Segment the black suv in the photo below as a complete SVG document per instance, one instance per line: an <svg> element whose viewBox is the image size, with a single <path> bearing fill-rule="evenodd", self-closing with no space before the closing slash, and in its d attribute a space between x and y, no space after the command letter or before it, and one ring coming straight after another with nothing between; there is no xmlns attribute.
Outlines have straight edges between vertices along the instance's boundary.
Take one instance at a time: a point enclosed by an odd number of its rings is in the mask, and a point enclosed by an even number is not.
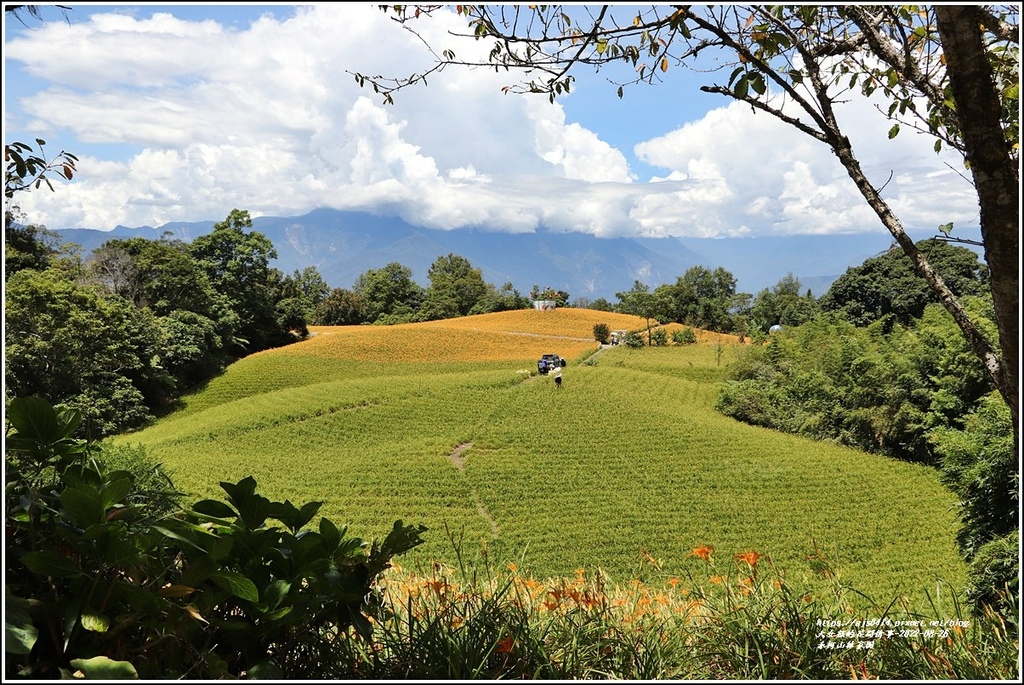
<svg viewBox="0 0 1024 685"><path fill-rule="evenodd" d="M538 362L538 372L543 375L554 369L566 367L566 361L556 354L544 354Z"/></svg>

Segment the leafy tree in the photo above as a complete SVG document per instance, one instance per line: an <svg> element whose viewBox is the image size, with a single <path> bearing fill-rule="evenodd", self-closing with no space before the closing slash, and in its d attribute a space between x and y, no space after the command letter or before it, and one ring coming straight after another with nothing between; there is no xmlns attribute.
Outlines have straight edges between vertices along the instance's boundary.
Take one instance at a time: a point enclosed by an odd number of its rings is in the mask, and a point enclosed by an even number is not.
<svg viewBox="0 0 1024 685"><path fill-rule="evenodd" d="M270 267L270 260L276 259L277 254L270 240L262 233L244 230L253 226L248 211L233 209L225 220L214 225L212 233L193 239L188 251L201 265L215 290L226 296L238 321L237 337L233 342L232 351L236 356L288 343L294 340L278 322L275 304L282 298L279 290L282 278L280 272Z"/></svg>
<svg viewBox="0 0 1024 685"><path fill-rule="evenodd" d="M480 269L473 267L467 258L453 254L437 258L428 270L430 285L426 290L419 317L422 321L467 316L487 295L487 285L484 280Z"/></svg>
<svg viewBox="0 0 1024 685"><path fill-rule="evenodd" d="M733 330L733 323L730 311L736 291L736 279L730 272L720 266L713 270L698 265L687 270L683 276L677 278L676 283L658 286L654 294L661 304L661 312L669 320L709 330L727 332Z"/></svg>
<svg viewBox="0 0 1024 685"><path fill-rule="evenodd" d="M46 271L24 270L13 275L7 284L5 295L5 390L11 397L42 396L54 404L80 408L94 435L107 435L141 425L152 417L147 407L162 406L173 391L173 382L159 363L160 331L154 316L115 296L104 297L93 288L78 284L62 272L51 269Z"/></svg>
<svg viewBox="0 0 1024 685"><path fill-rule="evenodd" d="M322 301L328 297L331 291L330 287L315 266L308 266L303 269L294 271L292 275L283 278L280 290L282 299L295 298L302 302L305 320L303 324L314 321L316 316L316 308Z"/></svg>
<svg viewBox="0 0 1024 685"><path fill-rule="evenodd" d="M939 300L934 293L914 272L912 263L904 253L891 250L887 253L866 260L862 265L850 268L834 282L819 303L822 310L839 312L856 325L867 325L886 316L892 316L896 321L906 324L922 315L926 306ZM941 274L950 290L959 297L981 295L988 292L988 270L973 251L941 240L930 239L918 242L918 248Z"/></svg>
<svg viewBox="0 0 1024 685"><path fill-rule="evenodd" d="M177 309L158 319L160 333L159 356L160 365L176 380L178 390L191 388L207 380L223 369L228 360L225 348L225 341L218 328L218 324L206 316L187 310Z"/></svg>
<svg viewBox="0 0 1024 685"><path fill-rule="evenodd" d="M352 325L363 323L367 319L365 304L362 296L353 291L335 287L326 298L317 305L314 317L312 320L315 325L331 326L336 325Z"/></svg>
<svg viewBox="0 0 1024 685"><path fill-rule="evenodd" d="M607 323L598 323L593 325L593 334L596 341L602 344L608 344L610 339L610 329Z"/></svg>
<svg viewBox="0 0 1024 685"><path fill-rule="evenodd" d="M470 314L480 314L493 312L508 311L531 308L530 299L522 295L514 286L511 281L506 281L499 289L489 282L486 286L486 295L471 309Z"/></svg>
<svg viewBox="0 0 1024 685"><path fill-rule="evenodd" d="M142 280L139 266L134 257L125 250L115 244L104 244L92 252L86 264L88 280L110 293L134 303L139 301L142 289Z"/></svg>
<svg viewBox="0 0 1024 685"><path fill-rule="evenodd" d="M236 336L239 326L238 316L227 297L215 290L202 264L191 256L188 244L164 236L157 240L138 238L111 240L95 251L88 268L94 275L99 268L116 276L134 276L120 279L130 284L120 289L123 296L130 296L137 307L148 309L156 316L163 334L160 357L164 366L176 380L179 392L207 379L228 364L237 352ZM114 268L108 265L106 257L114 254ZM109 287L114 281L108 276L108 290L120 290ZM132 262L123 264L127 256Z"/></svg>
<svg viewBox="0 0 1024 685"><path fill-rule="evenodd" d="M771 288L762 290L753 301L748 313L749 320L761 330L766 331L773 325L779 324L787 327L796 326L812 319L820 307L809 289L802 297L800 293L801 286L798 278L789 273Z"/></svg>
<svg viewBox="0 0 1024 685"><path fill-rule="evenodd" d="M619 303L615 310L621 313L631 314L645 318L646 322L648 346L652 344L651 336L652 320L657 320L658 302L654 295L650 291L649 286L636 279L630 290L616 293Z"/></svg>
<svg viewBox="0 0 1024 685"><path fill-rule="evenodd" d="M397 320L403 317L411 318L423 300L423 290L412 278L412 270L395 261L380 269L371 269L360 275L352 290L362 298L366 313L366 321L383 323L389 315Z"/></svg>
<svg viewBox="0 0 1024 685"><path fill-rule="evenodd" d="M43 270L49 267L54 256L58 255L60 238L58 234L36 225L17 225L12 218L5 223L4 261L5 279L18 271L29 268L39 270Z"/></svg>
<svg viewBox="0 0 1024 685"><path fill-rule="evenodd" d="M459 5L456 9L468 22L467 38L492 40L493 49L481 64L459 60L452 49L435 50L436 64L405 79L354 74L359 85L370 85L389 104L396 92L450 66L482 66L523 72L523 80L505 87L506 92L546 92L551 100L572 90L574 69L623 65L629 68L617 84L620 98L629 84L661 82L672 65L706 66L702 55L716 52L712 71L725 75L701 89L749 104L753 110L767 113L831 148L864 199L953 318L1011 410L1016 443L1019 430L1019 9L1014 6L945 5L923 6L774 6L724 5L596 7L576 8L554 5L507 6ZM999 334L999 352L991 345L923 253L916 246L879 190L885 182L869 179L836 114L837 105L858 91L865 97L882 95L889 103L886 112L893 122L888 137L896 137L903 126L925 131L936 139L936 150L946 145L962 154L978 193L982 229ZM409 31L440 7L385 6Z"/></svg>
<svg viewBox="0 0 1024 685"><path fill-rule="evenodd" d="M597 298L588 305L591 310L612 312L614 309L613 305L605 298Z"/></svg>

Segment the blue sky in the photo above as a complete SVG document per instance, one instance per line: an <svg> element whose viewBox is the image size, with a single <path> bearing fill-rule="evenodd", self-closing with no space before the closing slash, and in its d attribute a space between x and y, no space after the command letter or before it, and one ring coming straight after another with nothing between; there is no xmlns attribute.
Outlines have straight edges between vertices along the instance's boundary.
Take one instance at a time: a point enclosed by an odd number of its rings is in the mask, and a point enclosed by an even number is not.
<svg viewBox="0 0 1024 685"><path fill-rule="evenodd" d="M54 6L43 6L46 23L27 18L28 27L5 16L4 141L45 139L50 154L65 148L80 157L77 179L18 197L28 220L51 228L159 225L173 221L220 220L236 207L255 215L298 215L320 206L398 215L413 224L445 229L471 226L504 231L580 231L602 236L665 236L696 237L885 232L825 146L748 107L697 90L713 76L672 68L661 85L628 89L621 101L603 76L577 72L577 91L551 105L545 97L501 94L513 77L484 70L450 69L430 79L430 85L402 91L388 107L369 89L360 89L348 71L403 75L430 65L421 44L370 3L243 5L74 5L66 20ZM957 158L935 156L929 138L909 133L887 139L888 123L860 98L840 113L867 173L879 186L894 172L884 194L908 230L924 233L952 220L961 235L977 225L976 195L955 170L963 166ZM465 20L447 11L417 25L429 43L468 56L487 47L451 38L447 32L465 30Z"/></svg>

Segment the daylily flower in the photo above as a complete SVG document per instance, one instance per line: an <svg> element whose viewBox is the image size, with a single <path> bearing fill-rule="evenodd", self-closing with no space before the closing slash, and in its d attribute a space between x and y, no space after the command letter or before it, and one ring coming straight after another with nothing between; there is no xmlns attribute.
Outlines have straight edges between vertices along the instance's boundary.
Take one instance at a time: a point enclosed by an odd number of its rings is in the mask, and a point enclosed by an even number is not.
<svg viewBox="0 0 1024 685"><path fill-rule="evenodd" d="M762 555L755 551L750 551L735 555L735 559L744 561L752 568L756 566L759 560Z"/></svg>
<svg viewBox="0 0 1024 685"><path fill-rule="evenodd" d="M709 561L715 550L714 546L707 545L695 549L687 556L695 556L704 560Z"/></svg>

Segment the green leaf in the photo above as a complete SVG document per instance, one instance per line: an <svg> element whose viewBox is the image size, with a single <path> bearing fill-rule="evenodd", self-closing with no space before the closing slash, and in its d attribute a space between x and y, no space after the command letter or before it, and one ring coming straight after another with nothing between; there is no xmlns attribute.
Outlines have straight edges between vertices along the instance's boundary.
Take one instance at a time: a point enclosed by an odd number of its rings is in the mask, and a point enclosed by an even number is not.
<svg viewBox="0 0 1024 685"><path fill-rule="evenodd" d="M254 583L249 578L239 573L230 571L218 570L210 574L210 578L215 584L228 591L238 598L255 603L259 603L259 593Z"/></svg>
<svg viewBox="0 0 1024 685"><path fill-rule="evenodd" d="M276 609L282 600L290 591L291 587L291 583L280 579L272 582L266 587L263 595L262 604L268 609Z"/></svg>
<svg viewBox="0 0 1024 685"><path fill-rule="evenodd" d="M110 618L98 612L87 610L80 615L80 623L84 629L94 632L102 633L107 631L110 626Z"/></svg>
<svg viewBox="0 0 1024 685"><path fill-rule="evenodd" d="M192 510L197 513L221 519L225 519L236 518L238 515L236 511L226 504L218 500L207 499L197 502L192 506Z"/></svg>
<svg viewBox="0 0 1024 685"><path fill-rule="evenodd" d="M26 599L13 595L5 584L5 599L4 603L5 623L5 652L12 654L21 654L26 655L30 653L38 637L38 631L34 626L29 611L29 603Z"/></svg>
<svg viewBox="0 0 1024 685"><path fill-rule="evenodd" d="M738 99L742 99L746 97L748 88L748 81L746 75L745 75L739 79L733 89L734 96Z"/></svg>
<svg viewBox="0 0 1024 685"><path fill-rule="evenodd" d="M45 443L54 441L60 438L56 412L50 404L41 398L34 397L14 398L7 411L8 420L21 437Z"/></svg>
<svg viewBox="0 0 1024 685"><path fill-rule="evenodd" d="M130 662L113 660L105 656L97 656L87 659L77 659L71 660L70 665L84 674L86 679L101 680L138 680L138 674L135 668Z"/></svg>
<svg viewBox="0 0 1024 685"><path fill-rule="evenodd" d="M101 503L99 493L93 490L87 490L83 488L68 487L60 494L60 501L73 523L84 528L103 521L104 508Z"/></svg>
<svg viewBox="0 0 1024 685"><path fill-rule="evenodd" d="M763 95L766 91L766 85L763 76L758 73L752 73L749 79L751 87L758 95Z"/></svg>
<svg viewBox="0 0 1024 685"><path fill-rule="evenodd" d="M104 511L113 505L121 502L126 495L131 491L132 483L130 479L126 478L120 478L105 484L100 490L101 504Z"/></svg>
<svg viewBox="0 0 1024 685"><path fill-rule="evenodd" d="M891 139L895 138L898 135L900 128L899 124L897 123L890 128L888 132L888 138Z"/></svg>
<svg viewBox="0 0 1024 685"><path fill-rule="evenodd" d="M23 556L21 560L30 571L38 575L53 577L74 577L82 574L81 570L74 560L56 551L39 551L29 553Z"/></svg>
<svg viewBox="0 0 1024 685"><path fill-rule="evenodd" d="M319 525L319 530L325 546L328 552L332 552L336 549L344 534L344 529L339 530L335 524L326 518L321 518Z"/></svg>
<svg viewBox="0 0 1024 685"><path fill-rule="evenodd" d="M153 529L159 532L166 537L188 545L202 552L206 552L206 550L191 540L167 528L159 526L153 526Z"/></svg>

